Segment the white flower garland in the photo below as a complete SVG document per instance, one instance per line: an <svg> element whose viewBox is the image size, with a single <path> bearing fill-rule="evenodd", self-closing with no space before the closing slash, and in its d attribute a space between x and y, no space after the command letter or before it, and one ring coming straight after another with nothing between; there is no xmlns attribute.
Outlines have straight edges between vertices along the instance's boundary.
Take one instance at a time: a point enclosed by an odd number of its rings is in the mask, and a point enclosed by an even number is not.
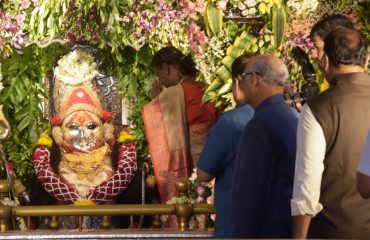
<svg viewBox="0 0 370 240"><path fill-rule="evenodd" d="M315 11L319 4L317 0L306 1L302 0L288 0L287 2L287 6L291 8L292 8L292 10L296 12L297 15L301 15L302 13L307 14L311 12Z"/></svg>
<svg viewBox="0 0 370 240"><path fill-rule="evenodd" d="M98 74L98 69L93 57L85 51L81 50L74 50L62 58L58 61L58 65L55 70L55 74L56 78L65 84L72 85L77 85L88 82L95 78Z"/></svg>

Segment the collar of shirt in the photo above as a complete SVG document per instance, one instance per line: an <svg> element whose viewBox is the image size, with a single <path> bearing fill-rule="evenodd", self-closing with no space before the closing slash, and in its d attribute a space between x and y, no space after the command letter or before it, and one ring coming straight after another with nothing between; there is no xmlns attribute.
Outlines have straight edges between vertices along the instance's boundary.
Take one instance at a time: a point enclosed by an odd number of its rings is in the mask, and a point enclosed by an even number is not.
<svg viewBox="0 0 370 240"><path fill-rule="evenodd" d="M267 98L259 104L257 108L255 110L255 114L256 114L266 108L272 105L278 104L285 103L284 98L282 94L276 94L278 95L274 95Z"/></svg>
<svg viewBox="0 0 370 240"><path fill-rule="evenodd" d="M369 74L365 72L355 72L353 73L339 74L333 77L332 81L330 81L330 85L332 86L337 84L341 81L369 81Z"/></svg>

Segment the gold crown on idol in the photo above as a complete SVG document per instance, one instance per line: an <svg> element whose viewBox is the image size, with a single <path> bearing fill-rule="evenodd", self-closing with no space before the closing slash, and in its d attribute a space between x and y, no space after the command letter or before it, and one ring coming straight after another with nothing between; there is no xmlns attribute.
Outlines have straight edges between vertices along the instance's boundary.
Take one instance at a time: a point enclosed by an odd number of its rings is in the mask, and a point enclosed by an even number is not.
<svg viewBox="0 0 370 240"><path fill-rule="evenodd" d="M78 111L88 111L100 117L104 122L104 139L111 145L113 145L115 140L114 135L113 117L112 112L104 111L105 107L100 88L97 86L96 77L99 74L98 69L93 56L85 51L77 49L68 53L59 60L54 72L55 76L55 80L53 90L53 98L56 115L50 119L52 126L52 134L55 141L59 146L64 146L63 134L60 126L65 118L72 113Z"/></svg>
<svg viewBox="0 0 370 240"><path fill-rule="evenodd" d="M64 56L58 61L58 65L55 69L54 101L54 104L57 114L62 120L70 114L76 111L83 110L91 112L103 118L103 103L99 88L94 80L98 74L98 69L96 64L92 55L82 50L77 49L72 51Z"/></svg>

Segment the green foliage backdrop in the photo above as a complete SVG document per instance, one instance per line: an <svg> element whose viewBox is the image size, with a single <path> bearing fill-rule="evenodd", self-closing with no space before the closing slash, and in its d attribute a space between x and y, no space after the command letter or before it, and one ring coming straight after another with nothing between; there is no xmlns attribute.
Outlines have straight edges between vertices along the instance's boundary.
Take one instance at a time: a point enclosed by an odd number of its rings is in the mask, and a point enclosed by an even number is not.
<svg viewBox="0 0 370 240"><path fill-rule="evenodd" d="M0 99L4 112L12 127L12 135L4 143L8 160L15 164L16 173L26 182L33 173L31 160L32 148L40 133L48 131L50 127L43 114L43 99L48 99L48 93L44 85L45 78L55 65L60 57L74 44L86 44L99 49L99 57L102 62L101 70L115 78L119 83L121 96L129 99L132 106L131 112L132 132L139 149L140 160L147 158L148 152L140 110L150 100L149 91L153 78L149 64L154 52L164 46L172 45L193 56L200 73L198 79L208 85L204 99L215 101L217 106L224 105L233 106L230 92L231 88L230 65L235 58L244 53L272 53L284 59L290 70L290 80L292 91L297 91L304 81L300 73L300 68L289 54L291 48L296 45L302 46L309 54L312 44L307 37L311 25L325 14L346 14L370 37L369 16L369 0L343 0L331 1L315 0L311 1L297 0L160 0L102 0L98 1L78 0L15 0L0 2L0 38L1 86ZM245 24L238 23L241 18ZM320 83L324 80L318 77Z"/></svg>

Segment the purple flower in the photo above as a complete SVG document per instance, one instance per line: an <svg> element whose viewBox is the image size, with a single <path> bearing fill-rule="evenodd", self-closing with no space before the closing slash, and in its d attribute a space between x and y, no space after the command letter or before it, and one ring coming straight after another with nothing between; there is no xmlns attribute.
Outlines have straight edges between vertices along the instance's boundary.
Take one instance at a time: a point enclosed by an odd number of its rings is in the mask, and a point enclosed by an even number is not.
<svg viewBox="0 0 370 240"><path fill-rule="evenodd" d="M98 42L98 36L97 35L93 35L91 38L92 43L94 43L94 44Z"/></svg>
<svg viewBox="0 0 370 240"><path fill-rule="evenodd" d="M21 37L18 37L17 41L17 45L23 45L24 41L25 40Z"/></svg>
<svg viewBox="0 0 370 240"><path fill-rule="evenodd" d="M199 197L203 195L205 191L205 188L201 186L200 185L197 189L197 193Z"/></svg>
<svg viewBox="0 0 370 240"><path fill-rule="evenodd" d="M18 29L16 25L15 24L11 24L7 26L6 29L7 31L16 32Z"/></svg>

